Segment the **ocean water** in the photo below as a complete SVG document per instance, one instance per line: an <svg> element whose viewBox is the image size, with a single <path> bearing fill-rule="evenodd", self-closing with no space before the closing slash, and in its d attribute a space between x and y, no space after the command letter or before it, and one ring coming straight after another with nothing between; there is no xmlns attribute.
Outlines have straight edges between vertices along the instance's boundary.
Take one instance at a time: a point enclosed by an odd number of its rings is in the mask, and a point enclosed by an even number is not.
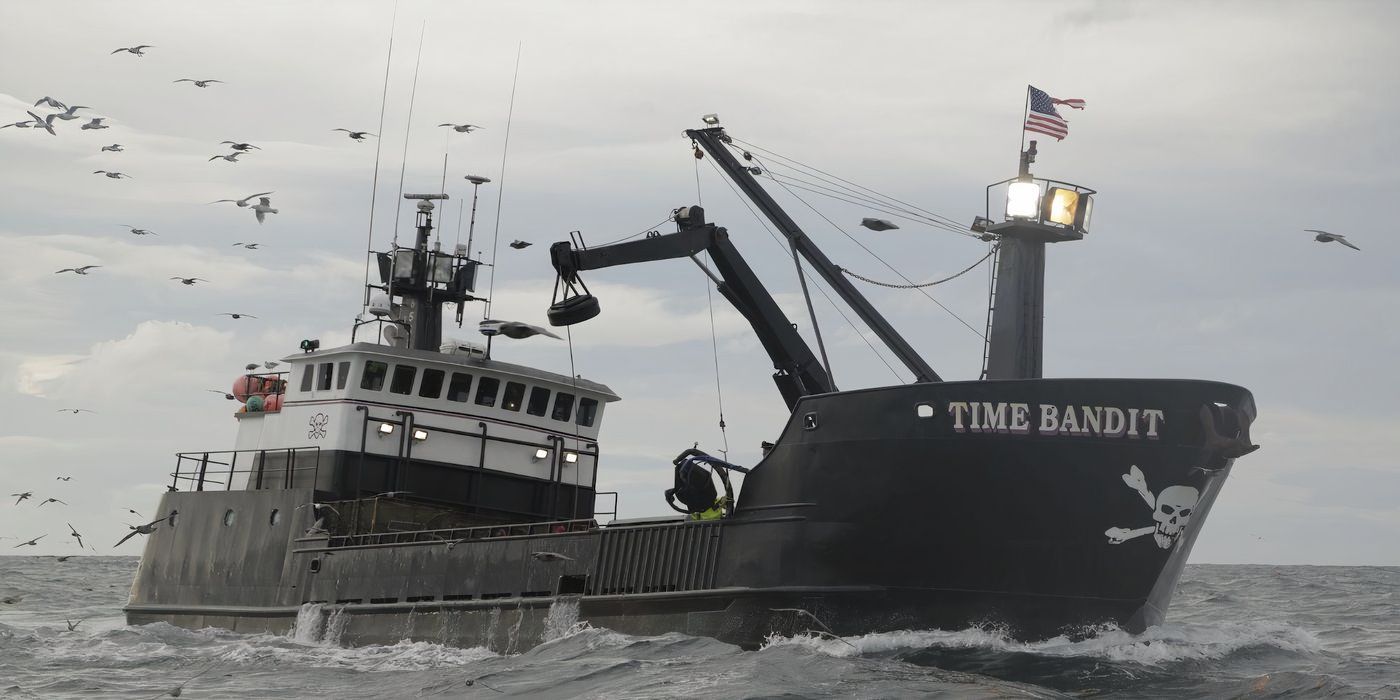
<svg viewBox="0 0 1400 700"><path fill-rule="evenodd" d="M777 637L755 652L709 639L676 634L639 638L577 623L577 610L562 605L552 612L544 643L524 653L504 654L481 648L463 649L407 640L392 645L348 648L336 644L336 616L306 615L308 623L289 636L243 635L215 629L193 631L162 624L127 627L120 613L137 560L129 557L78 557L62 563L51 557L0 557L0 595L26 594L18 603L0 605L0 698L151 698L166 695L183 682L181 698L411 698L415 697L662 698L849 698L964 697L1261 698L1362 697L1400 698L1400 567L1188 566L1167 623L1138 636L1107 628L1085 636L1020 644L992 629L914 630L841 638ZM65 620L82 621L72 632Z"/></svg>

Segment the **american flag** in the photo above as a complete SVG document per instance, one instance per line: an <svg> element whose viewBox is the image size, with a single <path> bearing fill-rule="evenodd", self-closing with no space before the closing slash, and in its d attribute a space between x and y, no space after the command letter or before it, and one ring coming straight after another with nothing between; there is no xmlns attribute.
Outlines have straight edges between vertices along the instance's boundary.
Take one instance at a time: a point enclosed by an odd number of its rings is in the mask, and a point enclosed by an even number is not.
<svg viewBox="0 0 1400 700"><path fill-rule="evenodd" d="M1086 101L1077 98L1067 99L1057 99L1032 86L1028 86L1030 95L1029 109L1024 126L1024 130L1048 135L1060 140L1067 136L1069 128L1068 123L1055 109L1055 105L1063 105L1075 109L1083 109Z"/></svg>

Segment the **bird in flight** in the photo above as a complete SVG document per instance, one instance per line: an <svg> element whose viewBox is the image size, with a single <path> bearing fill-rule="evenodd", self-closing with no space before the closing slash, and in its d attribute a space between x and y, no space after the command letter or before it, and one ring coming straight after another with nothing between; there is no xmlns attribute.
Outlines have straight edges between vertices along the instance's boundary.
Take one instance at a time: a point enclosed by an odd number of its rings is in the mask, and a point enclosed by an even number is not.
<svg viewBox="0 0 1400 700"><path fill-rule="evenodd" d="M68 109L66 104L49 96L45 96L35 102L33 106L37 107L41 105L46 105L55 109L64 110Z"/></svg>
<svg viewBox="0 0 1400 700"><path fill-rule="evenodd" d="M201 278L193 277L187 278L176 276L170 278L170 280L179 280L183 285L192 286L199 282L209 282L208 280Z"/></svg>
<svg viewBox="0 0 1400 700"><path fill-rule="evenodd" d="M372 498L389 498L389 499L412 494L412 492L404 491L389 491L377 494Z"/></svg>
<svg viewBox="0 0 1400 700"><path fill-rule="evenodd" d="M56 411L61 413L66 412L71 413L75 415L82 412L93 413L97 412L88 409L78 408L61 408Z"/></svg>
<svg viewBox="0 0 1400 700"><path fill-rule="evenodd" d="M142 52L146 49L155 47L151 45L140 45L132 47L127 47L119 48L113 51L108 55L112 55L124 51L140 57L146 55Z"/></svg>
<svg viewBox="0 0 1400 700"><path fill-rule="evenodd" d="M271 207L269 197L260 197L258 204L252 206L253 211L259 224L264 223L266 214L275 214L279 213L277 209Z"/></svg>
<svg viewBox="0 0 1400 700"><path fill-rule="evenodd" d="M266 196L275 193L273 192L254 193L242 199L223 199L210 202L210 204L228 202L234 203L241 208L249 207L249 202L255 198Z"/></svg>
<svg viewBox="0 0 1400 700"><path fill-rule="evenodd" d="M235 400L235 398L232 394L225 391L221 390L206 389L205 391L214 393L221 394L228 400ZM134 513L136 511L129 511ZM139 512L137 515L140 516Z"/></svg>
<svg viewBox="0 0 1400 700"><path fill-rule="evenodd" d="M124 147L120 144L112 144L107 146L103 146L100 150L104 152L124 152Z"/></svg>
<svg viewBox="0 0 1400 700"><path fill-rule="evenodd" d="M70 120L83 118L75 112L80 109L90 109L92 108L80 105L73 105L65 108L65 111L53 114L56 118L67 121Z"/></svg>
<svg viewBox="0 0 1400 700"><path fill-rule="evenodd" d="M0 125L0 128L7 128L11 127L24 128L30 128L36 125L32 119L30 120L25 120L2 125Z"/></svg>
<svg viewBox="0 0 1400 700"><path fill-rule="evenodd" d="M337 128L332 131L341 131L346 132L349 137L350 138L357 141L363 141L366 136L373 137L378 137L375 135L365 131L354 131L342 128Z"/></svg>
<svg viewBox="0 0 1400 700"><path fill-rule="evenodd" d="M211 83L221 83L225 81L210 79L198 80L185 78L187 79L178 79L174 81L174 83L183 82L192 82L196 87L205 88Z"/></svg>
<svg viewBox="0 0 1400 700"><path fill-rule="evenodd" d="M34 492L28 491L20 493L13 493L9 495L18 497L14 505L17 505L24 500L31 498Z"/></svg>
<svg viewBox="0 0 1400 700"><path fill-rule="evenodd" d="M246 154L244 151L235 151L228 154L217 154L209 158L208 161L213 161L218 159L222 159L231 162L236 163L238 162L237 158Z"/></svg>
<svg viewBox="0 0 1400 700"><path fill-rule="evenodd" d="M254 319L259 318L255 316L250 314L232 313L225 312L216 315L229 316L235 320L243 318L250 318Z"/></svg>
<svg viewBox="0 0 1400 700"><path fill-rule="evenodd" d="M462 124L444 123L439 125L439 127L451 127L455 132L462 133L471 133L472 131L484 128L478 125L468 124Z"/></svg>
<svg viewBox="0 0 1400 700"><path fill-rule="evenodd" d="M1317 234L1314 240L1325 243L1330 242L1336 242L1358 251L1361 249L1346 239L1344 235L1339 234L1335 234L1321 230L1305 229L1306 232L1311 232Z"/></svg>
<svg viewBox="0 0 1400 700"><path fill-rule="evenodd" d="M539 561L545 562L562 561L575 561L573 558L559 553L543 551L531 552L532 557Z"/></svg>
<svg viewBox="0 0 1400 700"><path fill-rule="evenodd" d="M75 631L78 626L84 621L84 619L80 619L76 621L72 621L65 619L65 622L69 631L71 632ZM62 561L66 559L66 557L59 560Z"/></svg>
<svg viewBox="0 0 1400 700"><path fill-rule="evenodd" d="M75 268L65 268L57 271L53 274L59 274L65 272L72 272L79 275L87 275L91 269L103 267L99 265L86 265Z"/></svg>
<svg viewBox="0 0 1400 700"><path fill-rule="evenodd" d="M484 335L490 336L499 334L514 339L522 339L537 335L544 335L557 339L561 339L557 335L544 328L516 321L504 321L487 319L479 322L479 331Z"/></svg>
<svg viewBox="0 0 1400 700"><path fill-rule="evenodd" d="M70 536L76 539L80 549L84 546L82 541L82 537L70 523L66 523L70 529L71 533Z"/></svg>
<svg viewBox="0 0 1400 700"><path fill-rule="evenodd" d="M60 476L56 477L56 481L57 480L66 482L71 481L73 477L69 476Z"/></svg>
<svg viewBox="0 0 1400 700"><path fill-rule="evenodd" d="M97 170L92 172L95 174L103 174L107 177L113 179L131 178L131 176L124 173L112 171L101 170Z"/></svg>
<svg viewBox="0 0 1400 700"><path fill-rule="evenodd" d="M106 129L110 127L102 122L106 119L101 117L96 117L91 119L88 123L83 124L80 128L80 130L89 130Z"/></svg>
<svg viewBox="0 0 1400 700"><path fill-rule="evenodd" d="M145 535L153 534L158 524L166 521L169 516L165 517L144 525L134 526L127 525L132 530L112 547L117 547L138 534ZM172 510L172 515L176 512Z"/></svg>
<svg viewBox="0 0 1400 700"><path fill-rule="evenodd" d="M138 236L153 235L159 235L150 230L134 227L130 225L120 225L129 229L131 233Z"/></svg>
<svg viewBox="0 0 1400 700"><path fill-rule="evenodd" d="M51 135L57 135L52 125L57 114L50 114L44 117L40 117L32 111L25 111L32 117L33 122L30 126L34 128L42 129L46 131Z"/></svg>
<svg viewBox="0 0 1400 700"><path fill-rule="evenodd" d="M234 247L238 247L240 246L246 249L253 250L258 249L261 244L254 242L237 242L233 244Z"/></svg>
<svg viewBox="0 0 1400 700"><path fill-rule="evenodd" d="M48 535L45 534L28 541L17 544L14 548L25 546L37 546L38 540L42 539Z"/></svg>
<svg viewBox="0 0 1400 700"><path fill-rule="evenodd" d="M59 499L51 497L37 504L37 507L41 507L49 503L57 503L65 505L69 505L67 503Z"/></svg>
<svg viewBox="0 0 1400 700"><path fill-rule="evenodd" d="M512 241L509 245L511 248L519 250L530 246L533 243L526 241L516 239Z"/></svg>
<svg viewBox="0 0 1400 700"><path fill-rule="evenodd" d="M228 141L219 142L222 144L228 144L232 150L239 151L247 151L250 149L262 150L253 144Z"/></svg>
<svg viewBox="0 0 1400 700"><path fill-rule="evenodd" d="M133 514L137 515L140 518L144 518L144 516L138 512L133 509L127 509L127 512Z"/></svg>

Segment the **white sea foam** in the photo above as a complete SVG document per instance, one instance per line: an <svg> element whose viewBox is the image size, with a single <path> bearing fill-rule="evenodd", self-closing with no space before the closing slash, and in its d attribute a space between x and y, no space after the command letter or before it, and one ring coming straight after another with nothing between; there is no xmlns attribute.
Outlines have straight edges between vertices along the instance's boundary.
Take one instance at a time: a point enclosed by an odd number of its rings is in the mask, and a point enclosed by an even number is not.
<svg viewBox="0 0 1400 700"><path fill-rule="evenodd" d="M979 648L1001 652L1015 652L1056 657L1086 657L1154 665L1186 660L1222 658L1240 649L1259 646L1268 646L1296 653L1315 653L1323 647L1312 633L1300 628L1277 622L1236 622L1205 625L1176 623L1157 626L1135 636L1110 625L1083 639L1073 639L1063 636L1032 642L1019 642L996 628L973 628L957 631L897 631L840 638L800 635L790 637L770 636L764 648L795 645L833 656L844 657L893 651L930 648L966 649Z"/></svg>

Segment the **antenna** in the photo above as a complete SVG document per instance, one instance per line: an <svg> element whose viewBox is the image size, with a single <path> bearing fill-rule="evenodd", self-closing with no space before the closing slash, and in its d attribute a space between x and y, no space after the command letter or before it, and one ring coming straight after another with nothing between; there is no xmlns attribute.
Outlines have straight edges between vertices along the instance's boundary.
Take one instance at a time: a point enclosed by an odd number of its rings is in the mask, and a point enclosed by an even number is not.
<svg viewBox="0 0 1400 700"><path fill-rule="evenodd" d="M373 247L373 235L374 217L377 194L377 182L378 178L382 145L382 138L376 140L375 166L372 183L371 202L367 240L364 279L365 291L362 312L368 309L370 304L369 279L370 261L374 254ZM391 21L385 71L384 83L381 98L381 111L378 131L382 136L387 100L387 93L393 49L394 30L396 25L397 9L397 0L396 0Z"/></svg>
<svg viewBox="0 0 1400 700"><path fill-rule="evenodd" d="M483 318L489 318L494 295L494 279L496 275L496 258L499 246L499 235L500 217L504 188L510 131L513 118L513 108L518 78L521 53L523 49L523 43L518 45L505 134L503 147L501 169L501 184L498 190L498 196L494 226L491 271L491 278L488 285L488 296L485 302ZM488 337L488 357L490 348L490 337Z"/></svg>

